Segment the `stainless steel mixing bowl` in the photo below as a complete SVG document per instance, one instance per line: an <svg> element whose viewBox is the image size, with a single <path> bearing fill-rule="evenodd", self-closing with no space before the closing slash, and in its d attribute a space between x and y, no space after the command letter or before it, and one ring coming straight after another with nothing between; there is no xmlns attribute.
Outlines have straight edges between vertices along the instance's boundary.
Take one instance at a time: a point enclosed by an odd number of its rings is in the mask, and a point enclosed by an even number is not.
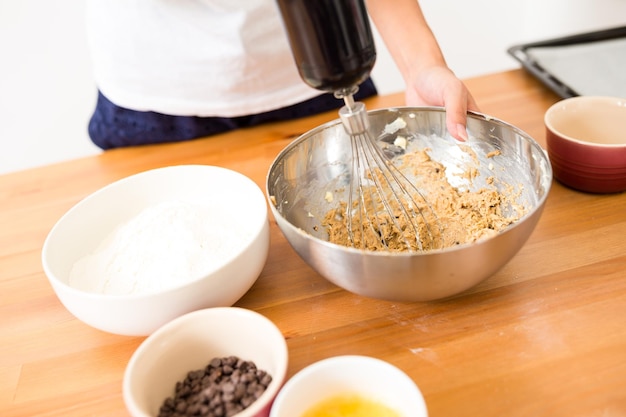
<svg viewBox="0 0 626 417"><path fill-rule="evenodd" d="M519 194L516 202L526 208L525 214L509 227L494 236L473 243L423 252L387 252L362 250L331 243L321 222L326 212L335 206L350 179L351 144L340 121L335 120L305 133L289 145L277 156L268 173L266 190L272 212L281 231L302 259L329 281L351 292L369 297L397 301L425 301L448 297L466 290L492 275L507 263L524 245L540 218L552 181L552 170L545 152L530 136L506 122L478 113L470 113L468 117L469 141L460 143L450 137L445 128L445 110L435 107L399 107L368 112L374 135L406 125L393 134L410 137L408 150L428 148L431 158L445 165L448 181L457 188L474 190L483 187L514 187ZM477 176L472 180L461 174L471 168L477 169ZM325 197L332 190L335 199L330 203ZM510 206L504 208L504 214L513 210ZM489 177L496 177L496 182L492 186ZM466 145L472 152L464 151Z"/></svg>

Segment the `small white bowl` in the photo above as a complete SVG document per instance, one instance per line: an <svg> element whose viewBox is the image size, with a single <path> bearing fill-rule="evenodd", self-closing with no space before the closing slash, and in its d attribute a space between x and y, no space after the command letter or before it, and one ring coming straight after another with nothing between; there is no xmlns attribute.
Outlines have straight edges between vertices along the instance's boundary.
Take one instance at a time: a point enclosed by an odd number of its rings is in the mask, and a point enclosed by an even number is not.
<svg viewBox="0 0 626 417"><path fill-rule="evenodd" d="M288 363L288 352L286 342L281 332L274 323L264 316L251 310L235 307L217 307L192 312L175 319L151 334L137 349L132 356L126 368L123 380L123 396L127 409L133 417L151 417L156 416L164 400L173 395L176 382L183 380L189 371L204 368L213 358L233 356L254 362L258 369L265 371L272 377L272 381L261 396L247 408L237 414L237 417L267 417L272 403L284 381Z"/></svg>
<svg viewBox="0 0 626 417"><path fill-rule="evenodd" d="M123 335L148 335L162 325L178 316L197 309L232 305L248 291L261 273L267 259L269 247L269 225L266 200L262 191L252 180L237 172L219 167L200 165L180 165L150 170L119 180L100 189L79 202L57 221L46 238L42 251L43 268L56 294L65 307L80 320L100 330ZM193 205L207 211L192 217L184 209L182 219L175 222L174 231L192 229L195 234L200 229L184 223L188 217L220 219L219 227L203 226L201 236L216 241L236 237L237 241L229 241L226 254L215 248L205 253L212 255L213 262L192 273L185 271L172 283L174 274L159 268L160 261L199 265L188 259L190 255L172 255L167 251L148 264L157 270L148 274L144 270L142 281L152 284L146 277L164 280L166 284L160 287L124 292L107 292L91 283L103 283L110 275L103 274L104 266L90 264L77 274L77 264L98 250L114 230L118 230L138 217L148 209L173 202L179 205ZM163 223L155 222L148 230L157 237ZM121 264L120 270L127 272L135 260ZM135 234L123 241L146 242L145 238L135 240ZM116 278L124 287L130 279ZM164 237L147 241L169 242ZM186 244L172 245L173 252ZM197 259L206 260L204 253ZM144 242L139 248L150 246Z"/></svg>
<svg viewBox="0 0 626 417"><path fill-rule="evenodd" d="M327 399L340 395L356 395L385 406L397 412L402 417L426 417L428 414L425 402L419 389L409 376L396 367L385 361L371 357L354 355L347 355L328 358L307 366L287 381L276 397L270 413L270 417L298 417L314 406Z"/></svg>

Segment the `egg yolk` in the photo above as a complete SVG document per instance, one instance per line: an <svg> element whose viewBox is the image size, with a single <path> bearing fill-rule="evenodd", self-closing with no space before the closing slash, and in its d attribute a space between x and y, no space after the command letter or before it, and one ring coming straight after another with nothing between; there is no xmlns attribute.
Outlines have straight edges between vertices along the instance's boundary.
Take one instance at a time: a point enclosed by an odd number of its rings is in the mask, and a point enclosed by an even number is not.
<svg viewBox="0 0 626 417"><path fill-rule="evenodd" d="M339 395L321 401L306 411L301 417L402 417L399 413L383 404L367 399L357 395Z"/></svg>

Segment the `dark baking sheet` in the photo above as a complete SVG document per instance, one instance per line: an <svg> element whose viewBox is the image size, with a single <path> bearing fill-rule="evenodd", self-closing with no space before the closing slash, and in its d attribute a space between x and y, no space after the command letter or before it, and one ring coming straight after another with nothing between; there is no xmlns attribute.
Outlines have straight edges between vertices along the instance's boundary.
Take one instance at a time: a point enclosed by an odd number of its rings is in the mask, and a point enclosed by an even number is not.
<svg viewBox="0 0 626 417"><path fill-rule="evenodd" d="M581 95L608 95L626 97L626 26L622 26L603 30L579 34L537 42L515 45L506 50L510 55L521 63L523 67L561 97L566 98Z"/></svg>

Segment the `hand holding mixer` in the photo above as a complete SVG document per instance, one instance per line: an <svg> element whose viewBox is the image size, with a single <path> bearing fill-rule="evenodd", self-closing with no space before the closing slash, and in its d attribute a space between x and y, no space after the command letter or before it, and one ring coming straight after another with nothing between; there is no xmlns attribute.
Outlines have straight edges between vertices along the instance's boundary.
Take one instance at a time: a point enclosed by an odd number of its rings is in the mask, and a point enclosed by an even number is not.
<svg viewBox="0 0 626 417"><path fill-rule="evenodd" d="M352 167L350 185L344 218L351 246L355 248L398 251L419 251L439 248L441 244L441 228L436 215L423 194L403 173L382 150L371 131L365 105L353 98L360 84L368 78L376 60L376 50L366 8L362 0L278 0L279 5L297 67L304 82L316 89L327 92L333 92L337 98L343 99L345 104L339 111L339 116L352 144Z"/></svg>

